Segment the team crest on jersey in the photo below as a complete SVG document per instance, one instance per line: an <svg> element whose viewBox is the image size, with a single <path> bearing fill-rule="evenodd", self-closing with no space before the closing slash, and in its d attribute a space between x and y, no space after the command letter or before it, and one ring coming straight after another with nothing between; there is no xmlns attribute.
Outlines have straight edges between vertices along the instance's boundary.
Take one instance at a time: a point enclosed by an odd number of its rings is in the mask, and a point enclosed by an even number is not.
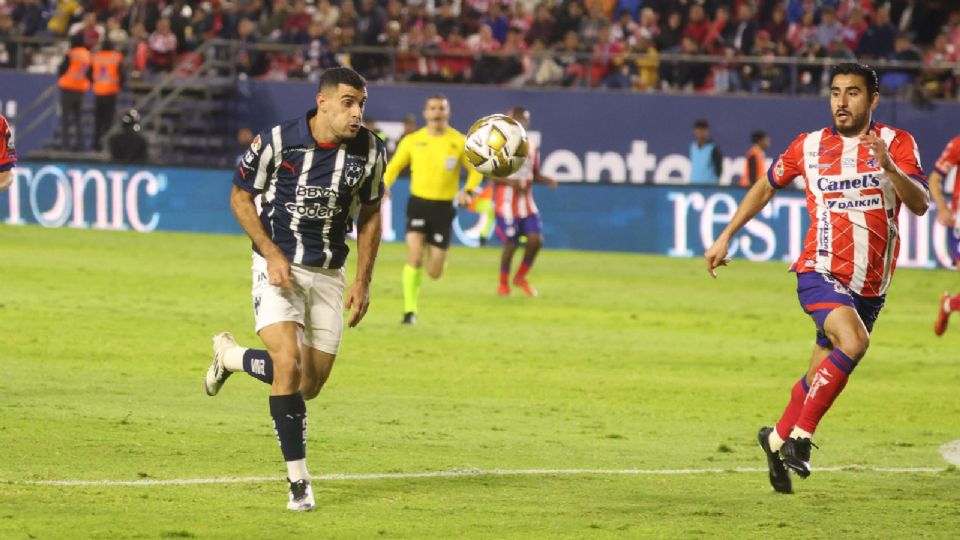
<svg viewBox="0 0 960 540"><path fill-rule="evenodd" d="M345 183L350 187L357 185L363 177L364 166L364 162L361 160L352 161L352 160L346 163L343 175Z"/></svg>

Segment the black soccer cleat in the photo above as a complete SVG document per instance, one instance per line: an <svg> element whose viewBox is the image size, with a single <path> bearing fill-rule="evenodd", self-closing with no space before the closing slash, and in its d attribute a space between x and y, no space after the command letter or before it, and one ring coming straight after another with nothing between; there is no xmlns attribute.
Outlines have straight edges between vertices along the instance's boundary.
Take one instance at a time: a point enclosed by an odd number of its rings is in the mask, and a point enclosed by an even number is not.
<svg viewBox="0 0 960 540"><path fill-rule="evenodd" d="M287 509L294 511L310 511L314 509L315 505L313 492L309 480L303 479L293 482L288 479L289 485L289 489Z"/></svg>
<svg viewBox="0 0 960 540"><path fill-rule="evenodd" d="M403 317L401 324L408 325L415 325L417 321L415 312L406 312Z"/></svg>
<svg viewBox="0 0 960 540"><path fill-rule="evenodd" d="M811 452L811 447L815 446L809 438L796 438L790 437L784 444L779 452L781 458L786 467L805 480L811 473L811 469L809 464Z"/></svg>
<svg viewBox="0 0 960 540"><path fill-rule="evenodd" d="M762 427L758 433L758 441L767 458L769 481L775 492L788 494L793 493L792 488L792 481L786 467L777 452L772 451L769 445L769 436L773 431L773 427Z"/></svg>

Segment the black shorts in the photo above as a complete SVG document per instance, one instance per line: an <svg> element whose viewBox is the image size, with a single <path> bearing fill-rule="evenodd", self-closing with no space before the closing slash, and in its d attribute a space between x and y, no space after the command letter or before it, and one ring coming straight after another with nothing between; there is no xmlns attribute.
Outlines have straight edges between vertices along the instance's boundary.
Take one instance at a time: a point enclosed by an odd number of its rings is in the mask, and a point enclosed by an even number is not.
<svg viewBox="0 0 960 540"><path fill-rule="evenodd" d="M425 233L427 243L442 249L448 249L451 240L452 222L456 215L456 210L451 201L441 201L424 199L411 195L407 203L406 226L407 232Z"/></svg>

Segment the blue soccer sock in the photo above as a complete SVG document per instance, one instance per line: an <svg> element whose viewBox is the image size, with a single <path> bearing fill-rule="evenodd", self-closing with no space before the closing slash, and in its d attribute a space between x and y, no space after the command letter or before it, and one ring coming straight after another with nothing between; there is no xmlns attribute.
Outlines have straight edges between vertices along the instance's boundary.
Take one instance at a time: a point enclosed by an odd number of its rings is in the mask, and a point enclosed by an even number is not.
<svg viewBox="0 0 960 540"><path fill-rule="evenodd" d="M242 363L243 367L243 371L255 378L267 384L272 384L273 380L273 362L267 350L259 349L246 349L243 354Z"/></svg>
<svg viewBox="0 0 960 540"><path fill-rule="evenodd" d="M306 407L302 394L298 392L292 395L270 396L269 401L270 411L283 457L288 469L288 477L292 481L308 478L305 465L307 420Z"/></svg>

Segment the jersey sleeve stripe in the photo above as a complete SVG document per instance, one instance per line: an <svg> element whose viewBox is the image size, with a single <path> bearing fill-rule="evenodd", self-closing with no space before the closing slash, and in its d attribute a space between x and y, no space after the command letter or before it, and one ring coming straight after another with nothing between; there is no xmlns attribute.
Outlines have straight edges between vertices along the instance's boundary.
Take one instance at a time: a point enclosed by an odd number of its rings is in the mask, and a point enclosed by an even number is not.
<svg viewBox="0 0 960 540"><path fill-rule="evenodd" d="M770 184L775 190L779 190L786 186L779 185L775 180L773 173L775 165L778 161L783 158L779 158L773 161L768 169L766 176L767 179Z"/></svg>
<svg viewBox="0 0 960 540"><path fill-rule="evenodd" d="M269 166L274 156L273 147L272 143L265 146L259 159L257 171L252 190L254 192L259 192L264 189L269 176L268 173Z"/></svg>

